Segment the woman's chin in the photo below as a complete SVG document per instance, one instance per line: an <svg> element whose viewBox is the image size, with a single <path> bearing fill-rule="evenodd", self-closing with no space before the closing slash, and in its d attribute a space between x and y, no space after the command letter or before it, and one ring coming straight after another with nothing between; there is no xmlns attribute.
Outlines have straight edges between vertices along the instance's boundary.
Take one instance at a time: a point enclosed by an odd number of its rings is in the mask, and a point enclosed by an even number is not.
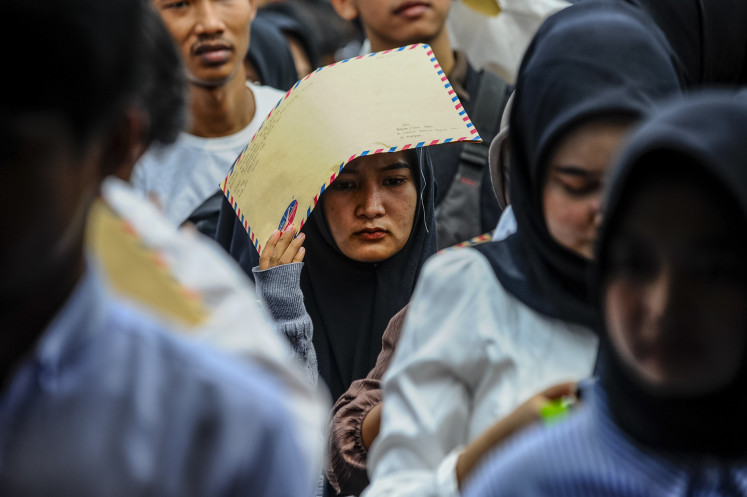
<svg viewBox="0 0 747 497"><path fill-rule="evenodd" d="M367 246L343 249L341 250L345 256L358 262L371 263L381 262L393 256L396 252L384 246L372 244Z"/></svg>

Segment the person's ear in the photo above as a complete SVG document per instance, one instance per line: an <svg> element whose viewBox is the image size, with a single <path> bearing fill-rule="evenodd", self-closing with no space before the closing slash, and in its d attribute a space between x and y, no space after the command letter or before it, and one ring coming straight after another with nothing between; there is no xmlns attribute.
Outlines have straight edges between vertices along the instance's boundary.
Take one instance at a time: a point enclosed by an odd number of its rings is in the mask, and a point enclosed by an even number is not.
<svg viewBox="0 0 747 497"><path fill-rule="evenodd" d="M111 127L108 138L105 143L100 166L100 171L103 178L110 175L116 176L128 182L136 162L147 149L146 139L147 129L147 117L143 111L135 107L131 107L122 112L121 116Z"/></svg>
<svg viewBox="0 0 747 497"><path fill-rule="evenodd" d="M248 0L250 4L251 11L250 16L250 23L255 19L257 11L258 5L258 1L256 0Z"/></svg>
<svg viewBox="0 0 747 497"><path fill-rule="evenodd" d="M348 21L355 20L359 15L358 9L353 0L330 0L335 10L339 16Z"/></svg>

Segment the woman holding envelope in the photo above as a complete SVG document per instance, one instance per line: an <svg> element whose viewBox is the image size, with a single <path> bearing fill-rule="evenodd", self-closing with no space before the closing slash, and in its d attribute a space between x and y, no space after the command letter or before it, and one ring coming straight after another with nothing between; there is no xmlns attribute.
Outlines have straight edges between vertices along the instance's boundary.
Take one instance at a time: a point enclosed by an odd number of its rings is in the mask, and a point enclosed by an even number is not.
<svg viewBox="0 0 747 497"><path fill-rule="evenodd" d="M232 233L228 236L220 231L226 225L223 218L219 223L218 237L247 272L252 272L261 298L301 358L305 360L316 356L319 374L330 389L333 399L337 399L354 380L365 377L373 367L381 347L382 335L390 319L409 302L417 277L424 262L436 249L436 234L434 222L434 181L428 148L360 157L349 163L322 195L318 204L297 237L293 231L275 232L264 246L260 257L249 241L246 231L237 221L232 221Z"/></svg>

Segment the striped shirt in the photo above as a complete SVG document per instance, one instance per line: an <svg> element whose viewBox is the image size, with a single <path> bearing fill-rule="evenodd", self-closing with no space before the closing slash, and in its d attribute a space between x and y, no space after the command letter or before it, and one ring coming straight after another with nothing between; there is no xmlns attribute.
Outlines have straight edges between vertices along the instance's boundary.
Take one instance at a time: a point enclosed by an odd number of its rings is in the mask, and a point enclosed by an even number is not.
<svg viewBox="0 0 747 497"><path fill-rule="evenodd" d="M552 427L534 429L519 437L494 454L477 472L464 493L465 497L533 496L618 496L747 496L747 461L726 462L708 458L685 457L644 448L633 441L617 427L610 415L603 392L598 385L590 388L585 397L586 404L568 420Z"/></svg>

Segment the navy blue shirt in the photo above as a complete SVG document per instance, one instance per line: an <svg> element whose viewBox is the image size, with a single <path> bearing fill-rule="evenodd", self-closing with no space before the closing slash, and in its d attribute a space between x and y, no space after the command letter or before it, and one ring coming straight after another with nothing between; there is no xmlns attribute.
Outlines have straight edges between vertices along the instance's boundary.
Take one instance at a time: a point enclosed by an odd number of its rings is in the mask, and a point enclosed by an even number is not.
<svg viewBox="0 0 747 497"><path fill-rule="evenodd" d="M44 333L31 356L19 367L0 397L0 495L25 496L229 496L294 496L313 495L312 471L300 452L284 405L282 385L259 367L236 360L169 333L156 323L108 297L91 269Z"/></svg>

